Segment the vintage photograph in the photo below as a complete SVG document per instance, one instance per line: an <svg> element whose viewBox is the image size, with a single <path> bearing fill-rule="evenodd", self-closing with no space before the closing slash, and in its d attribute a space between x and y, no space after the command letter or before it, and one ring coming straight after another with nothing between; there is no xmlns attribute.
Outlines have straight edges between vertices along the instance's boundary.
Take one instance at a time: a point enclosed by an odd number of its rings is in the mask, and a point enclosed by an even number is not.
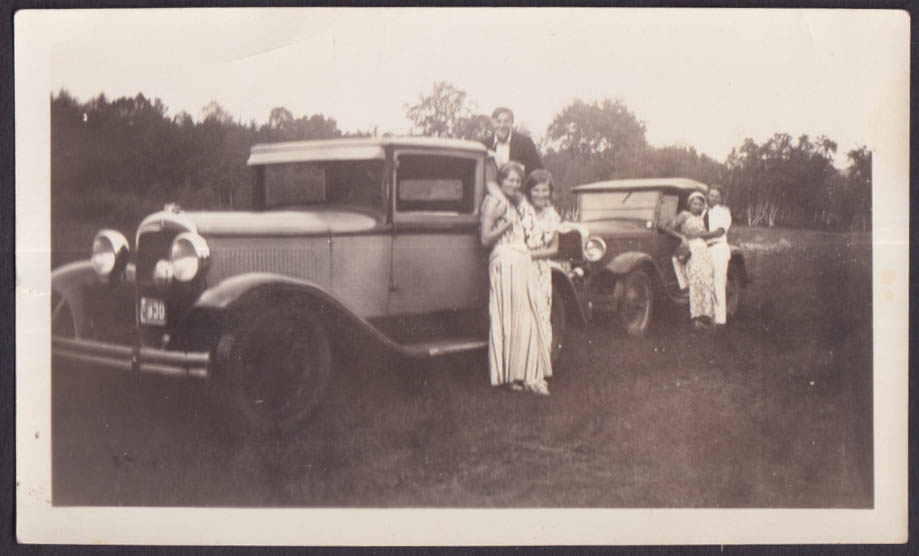
<svg viewBox="0 0 919 556"><path fill-rule="evenodd" d="M24 129L43 150L17 149L17 169L46 180L29 202L17 172L17 227L26 210L44 213L16 231L40 252L19 265L36 269L44 296L18 340L18 379L27 363L39 368L17 395L41 397L34 426L20 413L19 472L42 478L34 494L45 515L94 517L96 509L169 520L192 508L229 511L291 510L280 523L294 524L303 510L363 511L394 518L399 532L450 509L490 524L480 537L444 532L443 544L578 544L570 509L606 524L610 515L627 516L582 543L764 541L737 524L750 518L796 524L818 512L837 529L776 527L764 535L778 541L852 539L848 524L878 513L903 517L881 532L867 527L865 542L904 542L906 527L906 266L886 266L906 245L909 18L905 13L802 10L478 9L310 9L81 10L16 14L17 50L33 41L42 48L17 55L17 107L38 119ZM327 531L295 537L251 537L258 544L436 544L427 533L362 537L360 526L336 542ZM650 507L672 523L712 519L695 531L637 537L624 529ZM149 537L94 529L99 542L241 542L228 525L226 535ZM91 542L87 528L44 533L35 522L28 531L48 541ZM507 510L516 527L539 509L535 530L493 531L498 510ZM26 472L32 452L48 459Z"/></svg>

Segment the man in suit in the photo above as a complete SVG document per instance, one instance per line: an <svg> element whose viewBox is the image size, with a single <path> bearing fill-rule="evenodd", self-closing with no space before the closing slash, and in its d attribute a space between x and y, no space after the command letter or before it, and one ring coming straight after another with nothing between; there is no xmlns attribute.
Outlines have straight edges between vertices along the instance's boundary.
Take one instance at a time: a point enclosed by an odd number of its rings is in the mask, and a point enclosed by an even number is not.
<svg viewBox="0 0 919 556"><path fill-rule="evenodd" d="M726 323L726 287L729 262L731 257L731 250L728 244L726 235L732 224L730 210L722 204L722 194L718 188L712 187L708 193L709 208L704 216L705 224L709 232L722 231L721 235L707 240L708 249L714 270L714 323L717 328Z"/></svg>
<svg viewBox="0 0 919 556"><path fill-rule="evenodd" d="M498 167L511 159L522 164L527 175L534 170L543 168L538 151L532 140L523 133L513 133L513 113L508 107L497 107L492 114L493 132L481 141L490 150L495 151L495 159Z"/></svg>

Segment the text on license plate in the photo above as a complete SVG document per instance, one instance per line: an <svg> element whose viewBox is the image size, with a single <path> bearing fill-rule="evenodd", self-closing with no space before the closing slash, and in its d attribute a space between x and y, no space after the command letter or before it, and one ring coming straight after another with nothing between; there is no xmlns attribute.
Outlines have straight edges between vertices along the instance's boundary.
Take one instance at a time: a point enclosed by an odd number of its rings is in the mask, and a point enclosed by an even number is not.
<svg viewBox="0 0 919 556"><path fill-rule="evenodd" d="M141 297L139 311L141 324L159 325L162 326L166 325L166 307L164 301L156 299Z"/></svg>

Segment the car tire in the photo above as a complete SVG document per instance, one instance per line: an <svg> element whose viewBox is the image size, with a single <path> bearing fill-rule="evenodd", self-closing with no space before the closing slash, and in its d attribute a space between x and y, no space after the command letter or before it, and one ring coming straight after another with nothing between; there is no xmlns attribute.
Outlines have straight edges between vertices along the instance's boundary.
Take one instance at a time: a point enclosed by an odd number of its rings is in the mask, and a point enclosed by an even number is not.
<svg viewBox="0 0 919 556"><path fill-rule="evenodd" d="M326 332L314 311L294 306L283 306L249 317L242 317L236 330L222 337L218 351L227 354L223 359L222 390L233 422L246 430L236 432L273 433L286 433L312 416L319 405L327 387L331 364L331 352Z"/></svg>
<svg viewBox="0 0 919 556"><path fill-rule="evenodd" d="M647 332L652 320L654 305L654 290L650 278L643 270L632 270L622 281L623 288L618 310L619 322L625 332L629 335L641 335Z"/></svg>
<svg viewBox="0 0 919 556"><path fill-rule="evenodd" d="M567 309L562 295L555 293L552 297L550 319L552 330L551 361L553 368L560 359L565 347L567 332Z"/></svg>
<svg viewBox="0 0 919 556"><path fill-rule="evenodd" d="M727 279L725 297L726 311L727 315L733 317L736 313L739 307L741 294L741 289L740 280L736 272L729 271Z"/></svg>

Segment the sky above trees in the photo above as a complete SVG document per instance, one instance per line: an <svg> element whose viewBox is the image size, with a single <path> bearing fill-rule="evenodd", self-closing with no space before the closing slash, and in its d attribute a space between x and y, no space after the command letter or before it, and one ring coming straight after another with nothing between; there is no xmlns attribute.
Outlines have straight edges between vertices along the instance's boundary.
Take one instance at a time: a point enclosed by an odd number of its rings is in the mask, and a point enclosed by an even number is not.
<svg viewBox="0 0 919 556"><path fill-rule="evenodd" d="M185 110L196 119L213 99L241 122L267 123L272 108L283 106L295 114L324 114L335 118L342 130L405 133L412 127L404 112L438 80L455 83L484 114L497 105L513 106L519 122L541 140L554 115L577 98L588 102L620 97L646 126L649 144L691 146L720 161L747 137L761 142L777 132L830 136L839 143L839 154L863 144L872 148L880 121L877 113L899 80L908 79L908 54L894 28L909 25L902 13L782 10L484 9L446 10L406 9L370 10L171 10L67 11L54 14L50 92L64 88L83 101L104 92L108 97L143 95L162 98L174 114ZM845 166L844 153L836 163Z"/></svg>

